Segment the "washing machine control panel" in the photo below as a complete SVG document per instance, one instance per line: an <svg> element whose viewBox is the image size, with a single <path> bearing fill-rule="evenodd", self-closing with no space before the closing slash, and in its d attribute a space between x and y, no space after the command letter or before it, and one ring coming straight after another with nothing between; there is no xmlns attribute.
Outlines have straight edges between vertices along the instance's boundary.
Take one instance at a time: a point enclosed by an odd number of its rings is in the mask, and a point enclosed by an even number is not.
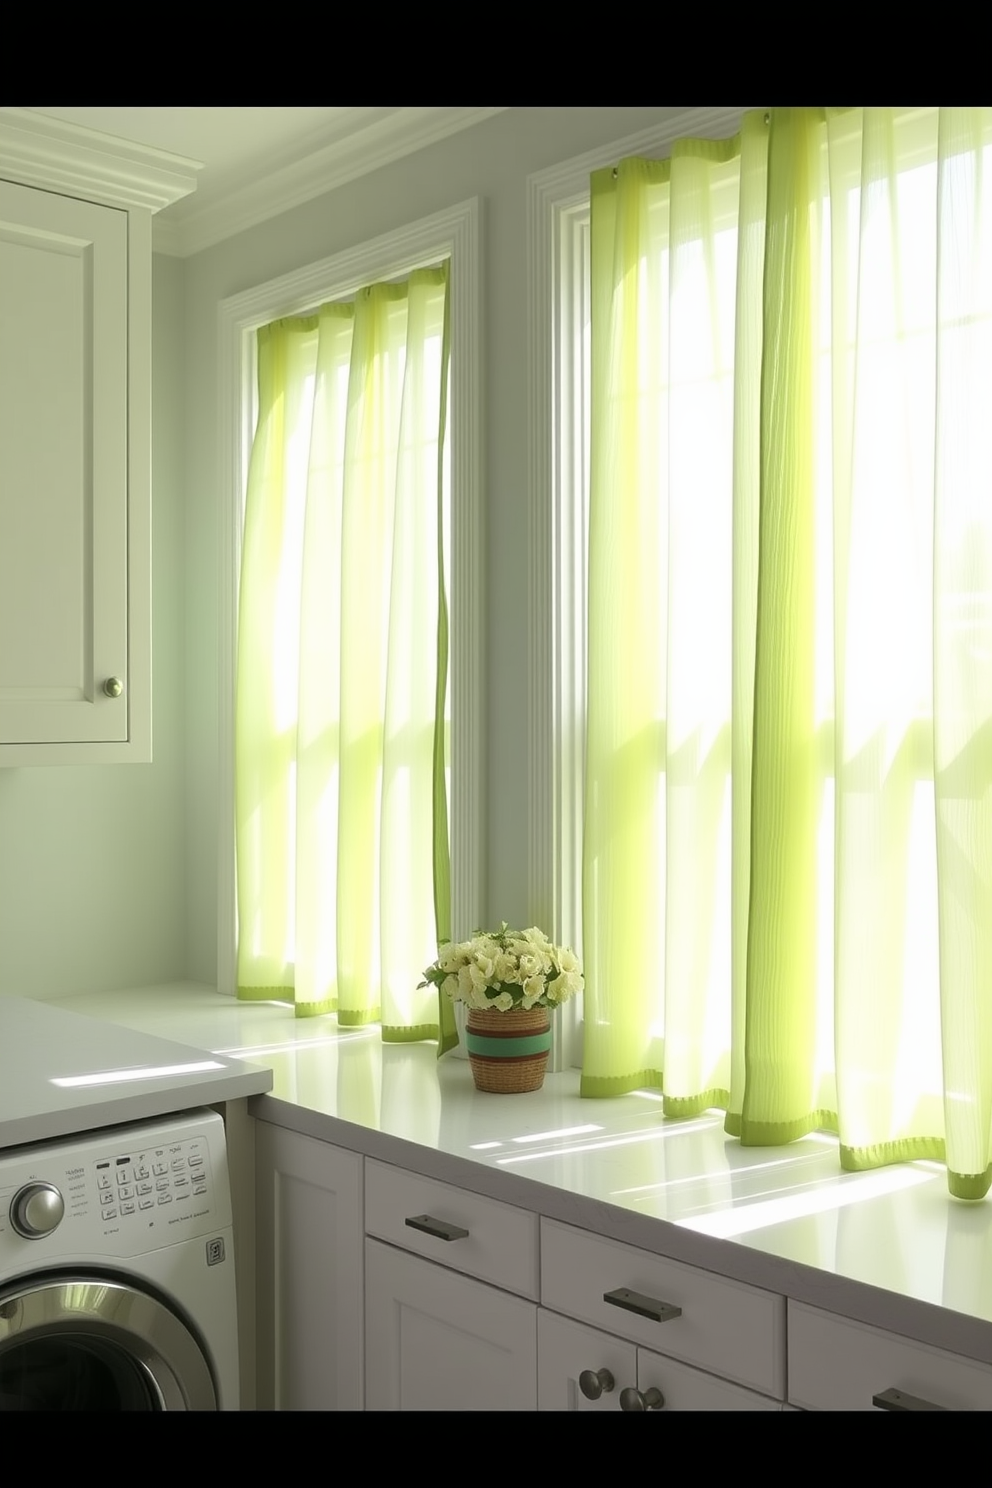
<svg viewBox="0 0 992 1488"><path fill-rule="evenodd" d="M31 1250L34 1264L54 1264L69 1246L76 1255L97 1251L119 1256L142 1254L154 1246L197 1235L208 1236L231 1221L231 1204L222 1121L214 1112L204 1111L166 1119L156 1124L111 1128L58 1143L14 1149L0 1156L0 1264L8 1241Z"/></svg>
<svg viewBox="0 0 992 1488"><path fill-rule="evenodd" d="M111 1220L146 1214L173 1205L188 1208L201 1207L207 1202L210 1189L210 1155L205 1139L195 1136L148 1148L118 1150L96 1159L91 1166L93 1189L102 1219Z"/></svg>

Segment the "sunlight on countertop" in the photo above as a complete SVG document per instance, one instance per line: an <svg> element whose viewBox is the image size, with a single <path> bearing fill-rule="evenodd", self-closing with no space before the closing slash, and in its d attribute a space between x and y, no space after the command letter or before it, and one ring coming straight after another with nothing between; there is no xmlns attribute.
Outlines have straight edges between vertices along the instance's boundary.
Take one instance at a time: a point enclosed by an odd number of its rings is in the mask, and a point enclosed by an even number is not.
<svg viewBox="0 0 992 1488"><path fill-rule="evenodd" d="M605 1100L580 1100L578 1070L548 1076L541 1091L508 1097L476 1093L466 1059L453 1054L438 1062L434 1043L383 1045L377 1027L339 1030L333 1017L296 1019L291 1008L273 1003L240 1003L205 986L184 984L50 1000L66 1008L272 1069L272 1095L255 1098L258 1115L269 1100L299 1109L303 1132L326 1120L328 1141L335 1141L332 1123L343 1121L469 1164L619 1209L629 1218L661 1222L739 1247L992 1321L992 1202L966 1204L950 1198L941 1166L920 1161L857 1174L842 1171L834 1136L814 1133L778 1149L745 1147L724 1132L721 1112L681 1120L665 1119L656 1090Z"/></svg>

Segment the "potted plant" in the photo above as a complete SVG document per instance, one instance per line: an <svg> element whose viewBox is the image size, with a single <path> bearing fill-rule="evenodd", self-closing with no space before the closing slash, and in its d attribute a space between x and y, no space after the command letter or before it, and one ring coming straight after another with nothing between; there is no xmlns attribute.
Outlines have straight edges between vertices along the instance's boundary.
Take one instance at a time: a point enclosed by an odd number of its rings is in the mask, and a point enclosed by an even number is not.
<svg viewBox="0 0 992 1488"><path fill-rule="evenodd" d="M512 930L504 920L497 931L477 931L469 941L444 943L435 962L425 970L421 986L432 984L453 1001L467 1005L466 1043L476 1088L496 1093L514 1093L541 1088L551 1043L549 1011L582 990L583 979L579 960L571 949L555 946L540 929Z"/></svg>

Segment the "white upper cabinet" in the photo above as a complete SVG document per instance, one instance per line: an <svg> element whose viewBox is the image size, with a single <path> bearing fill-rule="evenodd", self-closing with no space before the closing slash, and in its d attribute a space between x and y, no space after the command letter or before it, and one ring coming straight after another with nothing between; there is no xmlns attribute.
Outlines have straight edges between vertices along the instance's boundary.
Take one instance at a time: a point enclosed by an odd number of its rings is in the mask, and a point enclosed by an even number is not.
<svg viewBox="0 0 992 1488"><path fill-rule="evenodd" d="M151 214L193 189L195 164L20 110L0 110L0 765L148 762L152 751L151 614Z"/></svg>

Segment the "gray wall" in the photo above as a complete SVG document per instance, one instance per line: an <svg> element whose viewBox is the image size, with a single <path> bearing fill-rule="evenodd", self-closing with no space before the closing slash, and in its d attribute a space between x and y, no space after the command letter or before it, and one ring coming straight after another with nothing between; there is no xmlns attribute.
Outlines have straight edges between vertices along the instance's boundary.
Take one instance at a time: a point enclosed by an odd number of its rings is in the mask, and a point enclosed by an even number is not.
<svg viewBox="0 0 992 1488"><path fill-rule="evenodd" d="M183 263L156 257L153 276L153 495L153 764L108 767L0 768L0 994L47 997L182 978L186 969L185 878L185 695L182 675L185 595L182 469L183 435Z"/></svg>
<svg viewBox="0 0 992 1488"><path fill-rule="evenodd" d="M483 377L488 590L486 677L489 740L485 907L487 918L528 919L522 846L527 809L527 648L525 595L527 510L526 178L529 174L655 124L681 110L656 108L512 109L181 262L156 255L154 266L154 764L145 766L0 770L0 992L45 997L190 977L210 984L216 979L218 831L217 794L217 622L219 489L218 304L222 299L476 195L483 201L485 308Z"/></svg>

